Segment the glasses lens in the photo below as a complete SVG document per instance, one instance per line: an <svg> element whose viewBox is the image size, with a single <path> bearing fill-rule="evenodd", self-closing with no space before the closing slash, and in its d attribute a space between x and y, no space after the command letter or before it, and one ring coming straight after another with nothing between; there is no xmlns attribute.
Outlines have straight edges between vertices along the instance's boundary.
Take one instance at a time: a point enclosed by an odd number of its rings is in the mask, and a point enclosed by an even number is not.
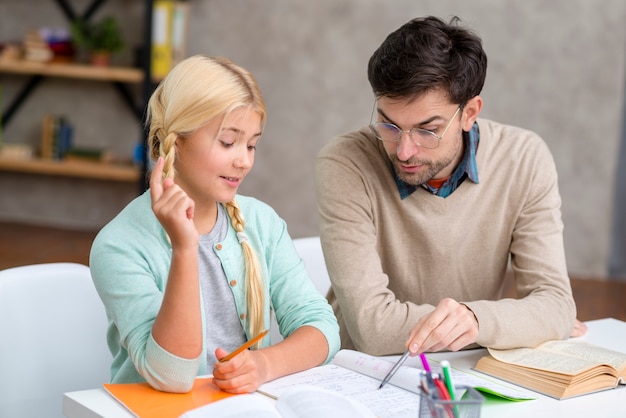
<svg viewBox="0 0 626 418"><path fill-rule="evenodd" d="M425 148L433 149L438 147L439 141L437 137L433 132L426 130L416 128L412 130L411 134L414 140L418 142L419 145Z"/></svg>
<svg viewBox="0 0 626 418"><path fill-rule="evenodd" d="M374 123L373 126L378 138L384 141L395 142L398 140L400 131L399 128L392 124L382 123Z"/></svg>

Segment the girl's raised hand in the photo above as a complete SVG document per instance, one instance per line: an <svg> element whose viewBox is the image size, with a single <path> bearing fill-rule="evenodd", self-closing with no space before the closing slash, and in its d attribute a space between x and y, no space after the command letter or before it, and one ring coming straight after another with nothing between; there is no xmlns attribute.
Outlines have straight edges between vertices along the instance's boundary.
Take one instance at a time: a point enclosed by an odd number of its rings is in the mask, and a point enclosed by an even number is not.
<svg viewBox="0 0 626 418"><path fill-rule="evenodd" d="M198 239L198 233L194 224L194 210L195 202L170 178L163 179L163 173L164 161L163 157L159 157L153 169L150 179L150 192L152 203L152 209L159 221L166 231L171 241L173 249L189 245L193 248L197 247Z"/></svg>

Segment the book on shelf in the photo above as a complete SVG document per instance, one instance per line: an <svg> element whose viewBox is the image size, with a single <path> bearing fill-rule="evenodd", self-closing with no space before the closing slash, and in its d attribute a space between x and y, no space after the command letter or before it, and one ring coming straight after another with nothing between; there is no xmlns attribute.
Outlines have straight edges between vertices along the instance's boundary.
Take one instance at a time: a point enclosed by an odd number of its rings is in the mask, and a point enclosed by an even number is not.
<svg viewBox="0 0 626 418"><path fill-rule="evenodd" d="M107 149L88 147L72 147L67 150L64 156L64 159L70 161L86 161L93 162L110 163L114 163L115 159L114 155L111 151Z"/></svg>
<svg viewBox="0 0 626 418"><path fill-rule="evenodd" d="M563 399L614 388L619 384L626 384L626 354L578 340L563 340L561 341L549 341L534 348L522 348L506 350L489 349L489 355L480 358L474 369L481 372L558 399Z"/></svg>
<svg viewBox="0 0 626 418"><path fill-rule="evenodd" d="M85 161L92 162L113 163L115 158L111 151L103 148L78 146L74 146L73 135L74 127L66 117L47 114L43 117L41 133L40 152L40 157L46 160Z"/></svg>
<svg viewBox="0 0 626 418"><path fill-rule="evenodd" d="M164 78L175 65L186 57L187 52L188 32L190 13L190 5L188 1L176 0L155 0L153 8L152 23L151 70L152 77L157 80Z"/></svg>
<svg viewBox="0 0 626 418"><path fill-rule="evenodd" d="M213 416L229 417L244 416L235 414L237 408L245 408L248 403L258 404L266 413L266 417L290 417L288 410L305 410L304 404L317 405L319 409L329 405L346 412L343 416L362 416L353 412L358 411L364 416L390 417L417 416L420 399L418 384L423 370L415 367L402 365L386 386L379 388L382 379L394 365L393 361L350 350L340 350L331 363L279 378L264 384L253 394L234 395L222 392L212 383L210 378L198 378L191 392L183 395L160 392L151 388L147 383L115 384L105 384L105 389L136 416L197 418ZM482 392L513 401L532 399L528 394L458 370L452 367L452 379L457 386L470 386ZM441 373L441 367L435 362L431 362L432 372ZM330 415L317 408L315 416ZM203 398L195 397L199 393Z"/></svg>
<svg viewBox="0 0 626 418"><path fill-rule="evenodd" d="M40 154L41 158L52 160L59 160L63 159L67 151L72 148L73 138L73 125L65 117L46 114L43 118L41 131Z"/></svg>
<svg viewBox="0 0 626 418"><path fill-rule="evenodd" d="M175 2L172 17L172 32L171 36L172 42L172 67L182 61L187 55L188 35L188 31L190 15L190 2L180 0Z"/></svg>

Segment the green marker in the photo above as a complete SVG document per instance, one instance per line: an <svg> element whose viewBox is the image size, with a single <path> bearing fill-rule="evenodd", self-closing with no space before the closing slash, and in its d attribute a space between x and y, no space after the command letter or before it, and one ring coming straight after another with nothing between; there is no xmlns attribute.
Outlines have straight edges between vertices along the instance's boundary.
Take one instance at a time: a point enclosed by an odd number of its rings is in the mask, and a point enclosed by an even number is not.
<svg viewBox="0 0 626 418"><path fill-rule="evenodd" d="M454 402L456 398L455 395L454 386L451 378L450 365L449 361L443 359L440 364L442 368L443 375L445 384L449 392L450 400ZM454 418L459 417L459 413L458 409L456 405L454 405L453 410Z"/></svg>

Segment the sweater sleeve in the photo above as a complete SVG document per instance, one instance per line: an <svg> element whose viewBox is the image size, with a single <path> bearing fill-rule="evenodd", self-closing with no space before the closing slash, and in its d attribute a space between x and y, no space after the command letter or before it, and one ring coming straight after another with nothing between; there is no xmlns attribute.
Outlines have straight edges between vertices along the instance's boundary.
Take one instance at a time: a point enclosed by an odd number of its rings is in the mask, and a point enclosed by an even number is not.
<svg viewBox="0 0 626 418"><path fill-rule="evenodd" d="M480 323L480 329L477 343L484 346L502 349L521 347L532 347L548 340L568 338L577 314L571 290L564 251L563 226L561 215L561 200L558 188L558 177L553 158L546 144L537 135L526 133L529 146L522 152L514 153L522 167L528 167L516 178L524 191L513 225L509 246L510 260L518 299L511 299L467 301L466 305L474 312Z"/></svg>
<svg viewBox="0 0 626 418"><path fill-rule="evenodd" d="M166 241L159 244L159 230L148 233L136 222L129 222L133 217L127 211L103 228L93 243L90 255L90 267L93 281L106 309L109 320L108 343L114 357L111 373L113 383L137 382L145 380L156 389L169 392L186 392L190 390L202 362L201 356L193 359L180 358L161 348L152 337L151 330L161 305L169 268L170 256Z"/></svg>
<svg viewBox="0 0 626 418"><path fill-rule="evenodd" d="M328 353L325 363L329 362L340 348L339 331L338 324L331 307L325 297L317 291L305 268L304 262L299 256L289 235L285 232L277 242L276 254L281 256L274 257L270 264L271 276L270 286L272 303L281 335L287 336L302 326L310 326L319 330L326 338L328 345Z"/></svg>

